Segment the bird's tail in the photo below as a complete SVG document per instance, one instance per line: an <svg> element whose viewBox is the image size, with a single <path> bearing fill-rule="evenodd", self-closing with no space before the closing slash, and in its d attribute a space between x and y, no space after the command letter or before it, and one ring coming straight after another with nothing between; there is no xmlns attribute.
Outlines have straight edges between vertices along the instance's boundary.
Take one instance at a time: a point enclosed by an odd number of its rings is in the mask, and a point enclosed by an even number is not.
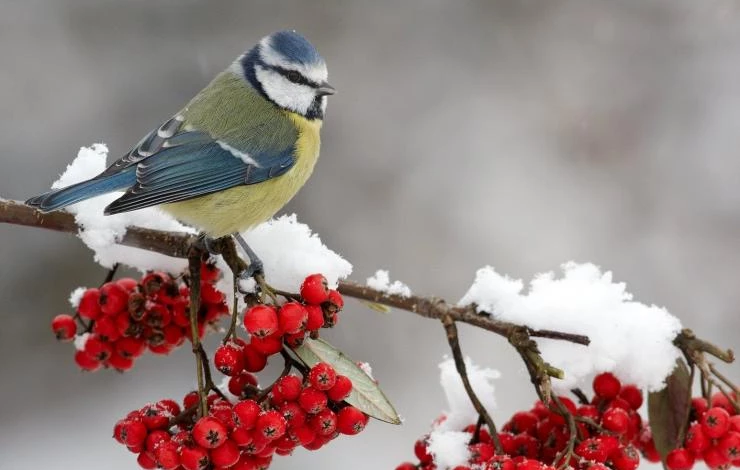
<svg viewBox="0 0 740 470"><path fill-rule="evenodd" d="M60 189L51 191L28 199L25 203L30 206L36 207L43 212L48 212L63 208L75 203L97 196L113 191L123 189L132 186L135 182L135 173L131 171L125 171L118 173L101 177L101 176Z"/></svg>

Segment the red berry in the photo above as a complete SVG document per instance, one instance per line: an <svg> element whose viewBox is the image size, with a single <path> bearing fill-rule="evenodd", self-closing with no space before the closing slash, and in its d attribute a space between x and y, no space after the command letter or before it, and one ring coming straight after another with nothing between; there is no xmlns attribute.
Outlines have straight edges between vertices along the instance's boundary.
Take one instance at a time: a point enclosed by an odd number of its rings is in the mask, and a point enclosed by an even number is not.
<svg viewBox="0 0 740 470"><path fill-rule="evenodd" d="M173 470L179 467L180 463L179 447L174 441L169 441L159 444L154 450L154 456L158 467L165 470Z"/></svg>
<svg viewBox="0 0 740 470"><path fill-rule="evenodd" d="M298 400L301 407L309 414L316 414L326 408L327 404L327 395L323 392L312 387L306 387L300 394Z"/></svg>
<svg viewBox="0 0 740 470"><path fill-rule="evenodd" d="M219 304L223 302L225 297L223 293L217 289L214 285L207 282L201 282L201 298L204 303L209 304Z"/></svg>
<svg viewBox="0 0 740 470"><path fill-rule="evenodd" d="M257 420L255 428L258 435L270 441L277 439L283 435L287 428L287 422L280 412L274 410L261 413Z"/></svg>
<svg viewBox="0 0 740 470"><path fill-rule="evenodd" d="M713 469L717 468L729 463L729 461L726 457L720 450L717 446L712 446L707 449L702 455L704 461L707 466Z"/></svg>
<svg viewBox="0 0 740 470"><path fill-rule="evenodd" d="M650 462L656 463L661 461L661 457L655 445L650 428L646 427L641 434L639 438L639 444L644 457Z"/></svg>
<svg viewBox="0 0 740 470"><path fill-rule="evenodd" d="M293 401L297 400L299 395L303 388L301 379L293 375L287 375L277 380L274 386L286 401Z"/></svg>
<svg viewBox="0 0 740 470"><path fill-rule="evenodd" d="M740 458L740 433L729 431L720 439L717 445L720 452L730 461L736 460Z"/></svg>
<svg viewBox="0 0 740 470"><path fill-rule="evenodd" d="M241 398L245 398L245 393L250 385L253 386L257 386L257 380L255 376L248 372L242 372L238 374L231 377L228 382L228 388L230 392L234 395Z"/></svg>
<svg viewBox="0 0 740 470"><path fill-rule="evenodd" d="M234 405L233 410L235 421L238 426L247 430L254 428L258 416L261 411L259 404L253 400L243 400Z"/></svg>
<svg viewBox="0 0 740 470"><path fill-rule="evenodd" d="M336 379L336 383L326 392L329 399L335 402L340 402L347 398L350 394L352 390L352 384L351 380L347 377L343 375L337 375Z"/></svg>
<svg viewBox="0 0 740 470"><path fill-rule="evenodd" d="M122 311L127 310L128 306L128 293L125 289L115 282L107 282L100 289L99 303L102 313L106 315L114 315Z"/></svg>
<svg viewBox="0 0 740 470"><path fill-rule="evenodd" d="M213 283L217 282L221 278L221 273L220 269L216 267L215 263L206 262L201 264L201 272L200 277L202 282Z"/></svg>
<svg viewBox="0 0 740 470"><path fill-rule="evenodd" d="M422 465L430 464L433 461L433 457L428 451L427 441L426 440L428 436L426 436L418 440L417 440L414 446L414 452L416 456L419 460Z"/></svg>
<svg viewBox="0 0 740 470"><path fill-rule="evenodd" d="M632 445L624 446L620 445L618 449L611 453L609 457L615 470L634 470L638 467L640 459L639 454Z"/></svg>
<svg viewBox="0 0 740 470"><path fill-rule="evenodd" d="M152 470L157 468L157 464L153 457L147 452L140 452L137 458L137 462L142 469L148 470Z"/></svg>
<svg viewBox="0 0 740 470"><path fill-rule="evenodd" d="M283 305L278 312L279 325L282 332L290 334L304 331L308 320L308 313L304 306L296 302L288 302Z"/></svg>
<svg viewBox="0 0 740 470"><path fill-rule="evenodd" d="M146 349L146 345L143 339L131 337L124 337L115 342L114 349L118 354L124 357L135 358L141 356Z"/></svg>
<svg viewBox="0 0 740 470"><path fill-rule="evenodd" d="M236 464L240 456L240 449L234 441L227 439L218 447L210 451L210 457L211 461L216 468L227 468Z"/></svg>
<svg viewBox="0 0 740 470"><path fill-rule="evenodd" d="M702 426L700 423L692 423L687 431L685 439L685 447L693 453L699 455L709 448L710 444L710 440L706 435Z"/></svg>
<svg viewBox="0 0 740 470"><path fill-rule="evenodd" d="M85 342L84 348L84 352L88 355L100 361L106 361L113 354L113 347L111 343L104 341L95 335L91 335Z"/></svg>
<svg viewBox="0 0 740 470"><path fill-rule="evenodd" d="M729 398L721 392L715 392L711 397L711 407L720 407L724 409L731 415L735 414L736 411Z"/></svg>
<svg viewBox="0 0 740 470"><path fill-rule="evenodd" d="M608 452L602 440L598 438L590 438L582 441L576 446L575 451L577 455L587 460L601 463L605 462L608 456Z"/></svg>
<svg viewBox="0 0 740 470"><path fill-rule="evenodd" d="M243 348L244 362L244 369L249 372L259 372L265 368L267 361L266 355L260 352L252 344L248 344Z"/></svg>
<svg viewBox="0 0 740 470"><path fill-rule="evenodd" d="M535 414L530 412L526 412L518 412L513 415L508 424L504 429L515 434L518 434L524 432L534 432L535 429L539 420Z"/></svg>
<svg viewBox="0 0 740 470"><path fill-rule="evenodd" d="M244 325L247 331L253 336L263 338L272 335L278 331L279 327L277 312L274 307L267 305L257 305L250 308L245 312L244 319Z"/></svg>
<svg viewBox="0 0 740 470"><path fill-rule="evenodd" d="M304 426L306 422L307 416L306 412L300 406L297 402L292 401L290 402L286 402L279 406L279 410L286 420L289 429L293 429Z"/></svg>
<svg viewBox="0 0 740 470"><path fill-rule="evenodd" d="M329 390L336 384L337 374L333 367L327 363L318 363L312 367L308 375L308 379L312 386L318 390L325 391Z"/></svg>
<svg viewBox="0 0 740 470"><path fill-rule="evenodd" d="M538 456L540 444L538 439L530 435L522 433L515 435L513 441L512 441L514 449L514 455L518 455L533 459Z"/></svg>
<svg viewBox="0 0 740 470"><path fill-rule="evenodd" d="M642 406L643 400L643 396L641 390L634 385L629 384L622 387L619 393L619 397L623 399L628 402L633 410L638 410Z"/></svg>
<svg viewBox="0 0 740 470"><path fill-rule="evenodd" d="M306 335L305 331L299 331L301 332L290 334L285 334L283 338L285 343L291 348L295 349L299 347L304 343Z"/></svg>
<svg viewBox="0 0 740 470"><path fill-rule="evenodd" d="M186 470L206 470L210 463L209 454L207 450L199 446L186 447L186 446L181 449L181 465Z"/></svg>
<svg viewBox="0 0 740 470"><path fill-rule="evenodd" d="M225 375L232 376L241 372L244 368L244 355L241 347L233 343L227 343L218 347L214 355L214 363L217 369Z"/></svg>
<svg viewBox="0 0 740 470"><path fill-rule="evenodd" d="M621 388L621 383L613 374L606 372L596 376L593 381L593 387L595 394L604 399L610 400L618 396Z"/></svg>
<svg viewBox="0 0 740 470"><path fill-rule="evenodd" d="M55 334L57 339L63 341L69 341L75 336L77 329L77 325L75 320L71 315L61 314L53 318L51 325L53 331Z"/></svg>
<svg viewBox="0 0 740 470"><path fill-rule="evenodd" d="M305 308L308 314L307 318L306 329L310 331L314 331L324 326L324 315L323 310L321 306L315 305L306 305Z"/></svg>
<svg viewBox="0 0 740 470"><path fill-rule="evenodd" d="M337 414L327 408L310 418L309 423L310 427L320 436L332 436L337 429Z"/></svg>
<svg viewBox="0 0 740 470"><path fill-rule="evenodd" d="M415 464L408 462L404 462L396 467L395 470L417 470L417 466Z"/></svg>
<svg viewBox="0 0 740 470"><path fill-rule="evenodd" d="M729 428L731 431L740 432L740 415L734 415L730 417L730 426Z"/></svg>
<svg viewBox="0 0 740 470"><path fill-rule="evenodd" d="M344 301L342 295L336 290L329 290L328 302L338 311L342 311L344 305Z"/></svg>
<svg viewBox="0 0 740 470"><path fill-rule="evenodd" d="M591 419L598 422L601 416L596 406L592 405L582 405L578 407L576 414L582 417Z"/></svg>
<svg viewBox="0 0 740 470"><path fill-rule="evenodd" d="M691 401L691 419L694 420L699 421L703 415L708 409L709 407L708 403L706 399L702 397L694 397Z"/></svg>
<svg viewBox="0 0 740 470"><path fill-rule="evenodd" d="M469 446L469 450L471 454L470 459L469 459L471 463L480 465L485 463L489 461L493 456L495 451L493 446L489 443L478 442Z"/></svg>
<svg viewBox="0 0 740 470"><path fill-rule="evenodd" d="M300 287L300 295L308 304L319 305L328 299L329 295L328 283L325 277L321 274L313 274L306 277Z"/></svg>
<svg viewBox="0 0 740 470"><path fill-rule="evenodd" d="M618 434L625 434L629 428L630 418L627 412L620 408L610 408L605 411L602 417L602 421L601 423L604 428Z"/></svg>
<svg viewBox="0 0 740 470"><path fill-rule="evenodd" d="M202 417L194 424L192 431L193 438L196 443L202 447L210 449L213 449L221 445L227 438L227 429L221 422L214 418L210 417Z"/></svg>
<svg viewBox="0 0 740 470"><path fill-rule="evenodd" d="M165 409L156 405L146 405L141 411L142 422L149 430L164 429L167 427L169 421L170 413Z"/></svg>
<svg viewBox="0 0 740 470"><path fill-rule="evenodd" d="M120 430L120 439L123 444L130 447L135 447L144 443L148 434L148 430L145 424L139 421L126 420L122 424Z"/></svg>
<svg viewBox="0 0 740 470"><path fill-rule="evenodd" d="M724 435L729 428L730 423L729 422L730 415L724 408L714 407L706 411L702 417L700 422L707 437L714 439L718 438Z"/></svg>
<svg viewBox="0 0 740 470"><path fill-rule="evenodd" d="M100 317L102 313L99 302L100 296L100 291L96 288L90 288L85 291L82 296L79 304L77 310L80 316L88 320L96 320Z"/></svg>
<svg viewBox="0 0 740 470"><path fill-rule="evenodd" d="M368 417L358 409L353 406L346 406L337 412L337 424L336 428L340 433L348 435L355 435L362 431L366 426L368 421Z"/></svg>
<svg viewBox="0 0 740 470"><path fill-rule="evenodd" d="M124 372L131 369L134 364L133 358L125 357L114 351L108 359L107 361L107 365L119 371L120 372Z"/></svg>
<svg viewBox="0 0 740 470"><path fill-rule="evenodd" d="M82 369L86 371L94 371L98 369L101 365L100 361L81 350L77 350L75 354L74 359L75 363Z"/></svg>
<svg viewBox="0 0 740 470"><path fill-rule="evenodd" d="M273 334L275 335L264 337L252 337L251 339L250 346L259 353L267 357L276 354L282 350L282 337L278 334Z"/></svg>
<svg viewBox="0 0 740 470"><path fill-rule="evenodd" d="M666 457L666 466L668 470L689 470L693 467L695 460L694 455L685 448L678 448L669 452Z"/></svg>

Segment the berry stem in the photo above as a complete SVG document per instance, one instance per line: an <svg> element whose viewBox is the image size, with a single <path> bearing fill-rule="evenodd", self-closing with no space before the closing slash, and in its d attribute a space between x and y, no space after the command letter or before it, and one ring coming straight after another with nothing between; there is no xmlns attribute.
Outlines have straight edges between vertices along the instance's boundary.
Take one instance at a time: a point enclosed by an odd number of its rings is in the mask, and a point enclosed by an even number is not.
<svg viewBox="0 0 740 470"><path fill-rule="evenodd" d="M119 269L120 263L115 263L108 271L106 276L102 284L105 284L112 281L118 269Z"/></svg>
<svg viewBox="0 0 740 470"><path fill-rule="evenodd" d="M452 316L448 315L442 318L442 322L446 332L449 345L450 346L457 371L460 376L466 391L476 411L486 424L490 432L497 454L504 454L502 445L494 422L480 401L472 387L468 377L463 355L460 347L457 326Z"/></svg>
<svg viewBox="0 0 740 470"><path fill-rule="evenodd" d="M552 395L552 401L558 409L558 411L566 420L569 432L569 437L567 445L561 452L557 454L554 460L555 463L560 462L557 467L560 469L564 469L570 467L570 461L573 456L576 440L578 436L576 424L574 416L570 412L563 404L557 395Z"/></svg>
<svg viewBox="0 0 740 470"><path fill-rule="evenodd" d="M232 315L230 325L228 330L222 342L225 345L230 339L237 340L236 327L238 319L238 276L236 272L233 272L233 300Z"/></svg>
<svg viewBox="0 0 740 470"><path fill-rule="evenodd" d="M583 391L579 388L573 388L575 389L571 389L571 393L576 396L580 404L584 405L588 405L589 401L587 397Z"/></svg>
<svg viewBox="0 0 740 470"><path fill-rule="evenodd" d="M273 383L260 392L258 396L254 400L261 404L268 396L270 392L280 378L288 375L292 369L294 360L285 349L285 347L282 348L281 353L284 359L284 367L281 373L273 382Z"/></svg>
<svg viewBox="0 0 740 470"><path fill-rule="evenodd" d="M228 402L229 400L223 392L213 382L208 355L200 342L197 347L197 354L200 358L200 361L204 377L204 387L206 396L209 391L213 391L221 398Z"/></svg>
<svg viewBox="0 0 740 470"><path fill-rule="evenodd" d="M200 343L200 339L198 321L198 315L200 308L200 274L202 251L193 245L188 256L190 280L190 321L192 341L192 350L195 356L196 362L196 369L199 401L198 416L202 417L207 415L208 410L206 385L204 375L203 354L201 354L202 348Z"/></svg>

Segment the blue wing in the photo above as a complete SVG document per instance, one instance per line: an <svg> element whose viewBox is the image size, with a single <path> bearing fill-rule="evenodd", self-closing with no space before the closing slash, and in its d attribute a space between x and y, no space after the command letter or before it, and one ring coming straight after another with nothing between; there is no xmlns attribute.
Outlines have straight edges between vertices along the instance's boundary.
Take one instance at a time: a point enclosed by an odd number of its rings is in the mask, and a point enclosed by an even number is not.
<svg viewBox="0 0 740 470"><path fill-rule="evenodd" d="M132 166L136 165L136 182L125 194L107 207L104 213L112 214L139 209L165 203L171 203L186 200L238 186L259 183L284 174L294 165L295 159L292 145L285 149L270 151L263 150L254 155L242 153L200 131L187 131L178 133L158 144L156 153L149 155L145 152L130 153L131 158L119 160L106 171L114 174L125 171Z"/></svg>

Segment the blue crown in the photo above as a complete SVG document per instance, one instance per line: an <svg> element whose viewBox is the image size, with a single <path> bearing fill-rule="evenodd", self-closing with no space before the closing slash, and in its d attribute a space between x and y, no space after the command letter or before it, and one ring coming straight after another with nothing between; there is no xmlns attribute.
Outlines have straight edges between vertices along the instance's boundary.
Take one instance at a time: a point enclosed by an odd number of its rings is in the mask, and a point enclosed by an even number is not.
<svg viewBox="0 0 740 470"><path fill-rule="evenodd" d="M287 30L276 32L269 36L272 48L288 60L292 62L308 65L323 63L324 61L314 46L300 34L294 31Z"/></svg>

